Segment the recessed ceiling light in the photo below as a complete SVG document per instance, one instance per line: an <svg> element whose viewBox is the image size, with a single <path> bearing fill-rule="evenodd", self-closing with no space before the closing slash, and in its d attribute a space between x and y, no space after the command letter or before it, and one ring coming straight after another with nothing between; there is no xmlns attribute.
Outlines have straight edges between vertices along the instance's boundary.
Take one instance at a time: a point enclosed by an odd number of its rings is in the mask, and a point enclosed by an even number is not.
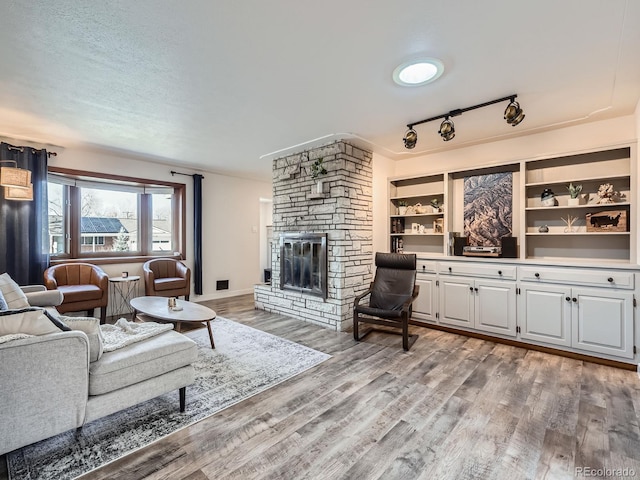
<svg viewBox="0 0 640 480"><path fill-rule="evenodd" d="M444 70L443 63L439 60L432 58L422 58L403 63L396 68L393 73L393 78L396 83L402 86L420 86L432 82L441 76Z"/></svg>

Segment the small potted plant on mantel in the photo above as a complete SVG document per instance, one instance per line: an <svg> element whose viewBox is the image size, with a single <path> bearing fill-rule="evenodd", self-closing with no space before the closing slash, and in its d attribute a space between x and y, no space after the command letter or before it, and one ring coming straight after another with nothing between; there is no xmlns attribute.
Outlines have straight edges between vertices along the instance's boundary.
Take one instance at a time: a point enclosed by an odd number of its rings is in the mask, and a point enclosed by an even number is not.
<svg viewBox="0 0 640 480"><path fill-rule="evenodd" d="M580 205L580 198L579 196L582 190L582 185L580 184L574 186L571 182L567 188L571 197L568 200L568 205L571 206L575 206Z"/></svg>
<svg viewBox="0 0 640 480"><path fill-rule="evenodd" d="M402 200L401 199L398 203L398 214L401 215L405 215L407 211L408 204L406 201Z"/></svg>
<svg viewBox="0 0 640 480"><path fill-rule="evenodd" d="M323 157L315 160L311 166L311 175L312 179L316 180L316 194L322 194L324 189L323 188L323 181L320 177L327 174L328 172L323 164Z"/></svg>

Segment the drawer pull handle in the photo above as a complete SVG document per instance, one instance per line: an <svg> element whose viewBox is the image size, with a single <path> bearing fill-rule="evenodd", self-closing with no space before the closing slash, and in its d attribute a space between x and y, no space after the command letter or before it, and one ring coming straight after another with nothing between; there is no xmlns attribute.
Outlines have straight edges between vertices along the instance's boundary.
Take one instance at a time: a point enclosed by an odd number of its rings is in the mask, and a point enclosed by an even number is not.
<svg viewBox="0 0 640 480"><path fill-rule="evenodd" d="M614 281L615 280L611 277L610 276L607 280L609 283L613 283Z"/></svg>
<svg viewBox="0 0 640 480"><path fill-rule="evenodd" d="M572 300L572 301L577 303L577 298L573 297Z"/></svg>
<svg viewBox="0 0 640 480"><path fill-rule="evenodd" d="M571 300L571 297L568 296L564 299L568 302L572 301Z"/></svg>
<svg viewBox="0 0 640 480"><path fill-rule="evenodd" d="M422 270L425 271L426 270L426 266L424 265L422 265Z"/></svg>
<svg viewBox="0 0 640 480"><path fill-rule="evenodd" d="M472 293L474 290L474 288L473 287L469 287L469 289Z"/></svg>
<svg viewBox="0 0 640 480"><path fill-rule="evenodd" d="M498 272L498 275L502 275L502 271L500 269Z"/></svg>
<svg viewBox="0 0 640 480"><path fill-rule="evenodd" d="M478 292L478 288L476 288L478 287L474 288L475 292Z"/></svg>
<svg viewBox="0 0 640 480"><path fill-rule="evenodd" d="M535 273L535 277L538 278L540 277L540 274L539 273Z"/></svg>
<svg viewBox="0 0 640 480"><path fill-rule="evenodd" d="M452 272L452 267L448 267L448 271L451 272Z"/></svg>

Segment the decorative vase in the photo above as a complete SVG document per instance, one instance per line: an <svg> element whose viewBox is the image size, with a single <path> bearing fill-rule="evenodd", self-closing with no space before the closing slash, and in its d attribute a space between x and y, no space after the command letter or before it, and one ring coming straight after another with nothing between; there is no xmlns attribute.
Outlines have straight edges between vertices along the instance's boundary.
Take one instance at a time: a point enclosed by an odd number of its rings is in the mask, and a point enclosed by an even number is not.
<svg viewBox="0 0 640 480"><path fill-rule="evenodd" d="M555 195L554 193L551 189L547 188L542 192L541 197L541 204L546 207L555 206Z"/></svg>
<svg viewBox="0 0 640 480"><path fill-rule="evenodd" d="M567 202L568 202L568 206L579 206L580 204L580 197L575 197L577 198L569 198Z"/></svg>
<svg viewBox="0 0 640 480"><path fill-rule="evenodd" d="M548 233L549 231L549 229L547 225L543 225L539 227L538 231L541 233Z"/></svg>
<svg viewBox="0 0 640 480"><path fill-rule="evenodd" d="M398 210L399 215L404 215L406 214L407 206L400 206L399 205Z"/></svg>
<svg viewBox="0 0 640 480"><path fill-rule="evenodd" d="M324 193L323 180L319 179L318 179L316 183L316 193L318 194L322 194Z"/></svg>

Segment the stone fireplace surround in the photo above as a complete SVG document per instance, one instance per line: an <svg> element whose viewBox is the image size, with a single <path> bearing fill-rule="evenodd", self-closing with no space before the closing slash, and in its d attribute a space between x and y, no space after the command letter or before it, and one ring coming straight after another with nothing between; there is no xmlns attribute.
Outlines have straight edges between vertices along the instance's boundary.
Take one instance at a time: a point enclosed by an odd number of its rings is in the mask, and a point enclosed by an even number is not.
<svg viewBox="0 0 640 480"><path fill-rule="evenodd" d="M340 141L273 160L273 213L272 276L271 285L256 285L254 291L255 306L259 309L279 313L323 326L338 331L350 330L352 326L352 307L355 296L368 288L373 276L372 153L344 141ZM280 289L280 233L327 233L327 299L294 291ZM323 158L323 164L329 173L321 178L324 182L324 191L318 194L315 189L316 182L311 176L311 165L318 158Z"/></svg>

